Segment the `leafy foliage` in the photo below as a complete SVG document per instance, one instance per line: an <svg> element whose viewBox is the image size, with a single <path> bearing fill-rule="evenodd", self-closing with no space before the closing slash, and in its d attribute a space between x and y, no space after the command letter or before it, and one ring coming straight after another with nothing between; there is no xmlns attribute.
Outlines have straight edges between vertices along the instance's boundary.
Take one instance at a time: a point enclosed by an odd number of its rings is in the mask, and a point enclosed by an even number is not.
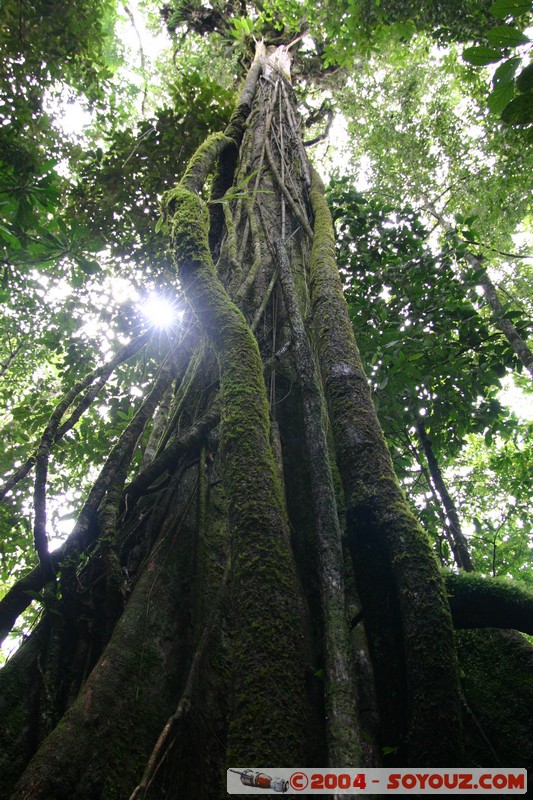
<svg viewBox="0 0 533 800"><path fill-rule="evenodd" d="M116 43L114 38L115 4L112 0L84 0L80 2L65 2L42 0L25 3L23 7L14 0L10 0L2 5L3 24L0 36L0 45L17 67L16 72L22 85L25 77L37 78L41 86L56 80L64 80L87 93L93 100L102 96L102 84L111 74L117 62Z"/></svg>
<svg viewBox="0 0 533 800"><path fill-rule="evenodd" d="M470 542L475 562L479 570L490 575L517 577L531 587L532 583L531 563L533 559L532 530L529 509L528 485L531 472L533 443L531 424L515 424L514 429L508 429L506 436L495 436L489 447L479 437L469 437L467 446L461 454L455 466L458 474L454 481L454 488L465 520L469 525L471 532Z"/></svg>
<svg viewBox="0 0 533 800"><path fill-rule="evenodd" d="M499 62L492 79L492 90L487 99L488 106L492 112L499 115L503 121L512 125L526 125L533 122L533 65L529 60L525 66L522 62L522 53L530 51L531 40L528 35L512 25L497 25L487 32L487 38L491 46L487 47L483 45L471 47L464 50L463 59L474 66L484 66ZM496 2L491 8L491 12L494 16L502 18L510 16L516 19L532 11L533 6L525 0L513 0L509 2Z"/></svg>
<svg viewBox="0 0 533 800"><path fill-rule="evenodd" d="M155 275L163 273L168 266L162 240L155 232L159 200L163 192L170 187L200 143L211 133L219 130L227 124L231 107L232 93L215 80L191 68L178 76L168 87L168 105L157 110L153 119L141 121L137 129L112 130L105 145L86 152L78 167L79 177L71 191L70 212L89 226L93 235L112 245L114 254L121 259L128 259L135 250L137 264L143 263Z"/></svg>
<svg viewBox="0 0 533 800"><path fill-rule="evenodd" d="M357 338L374 391L374 401L392 449L395 464L427 529L432 531L445 561L451 557L440 537L442 521L426 478L419 468L424 467L414 432L414 423L421 414L436 455L453 476L468 463L470 448L477 448L480 467L484 459L499 465L507 480L507 493L512 482L516 489L523 477L522 461L496 456L504 445L518 435L515 418L509 417L496 397L507 368L516 368L516 361L501 333L491 328L480 304L476 273L463 274L456 260L461 257L450 240L438 251L428 245L428 232L419 215L411 207L356 192L345 179L331 184L330 199L334 209L338 239L338 256ZM458 480L461 487L457 494L465 523L472 525L480 504L510 509L499 535L513 539L508 528L515 517L522 532L514 565L529 563L527 509L524 504L506 505L503 488L498 500L481 496L471 503L466 497L466 484L452 476L452 485ZM492 556L487 535L475 543L474 554L479 568L485 570ZM524 436L529 448L531 430L526 425ZM487 479L484 489L489 492L494 483ZM474 493L475 477L467 488ZM477 476L479 471L473 466L468 470ZM506 563L502 548L500 566Z"/></svg>

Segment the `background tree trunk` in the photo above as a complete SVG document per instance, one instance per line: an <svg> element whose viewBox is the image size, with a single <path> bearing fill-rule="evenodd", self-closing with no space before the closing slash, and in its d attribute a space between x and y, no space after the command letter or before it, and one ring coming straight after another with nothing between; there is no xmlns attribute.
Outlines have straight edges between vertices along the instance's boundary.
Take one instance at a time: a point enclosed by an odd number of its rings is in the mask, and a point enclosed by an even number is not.
<svg viewBox="0 0 533 800"><path fill-rule="evenodd" d="M422 418L416 415L414 419L415 428L427 462L431 480L439 497L446 514L445 522L447 535L457 566L469 572L474 571L466 539L462 530L456 506L448 491L437 459L434 452L431 441L427 433Z"/></svg>

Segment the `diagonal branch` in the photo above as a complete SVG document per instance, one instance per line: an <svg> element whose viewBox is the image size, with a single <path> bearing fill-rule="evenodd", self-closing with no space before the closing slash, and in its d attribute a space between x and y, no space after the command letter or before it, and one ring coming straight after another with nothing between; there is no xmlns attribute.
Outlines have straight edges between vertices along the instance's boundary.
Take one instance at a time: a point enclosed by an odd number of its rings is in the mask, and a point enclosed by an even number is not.
<svg viewBox="0 0 533 800"><path fill-rule="evenodd" d="M414 423L417 434L426 458L432 482L444 508L447 520L445 524L450 536L450 544L458 567L468 572L472 572L474 568L472 562L467 541L462 529L456 505L449 493L431 442L421 417L414 415Z"/></svg>
<svg viewBox="0 0 533 800"><path fill-rule="evenodd" d="M63 545L50 554L48 565L40 563L14 585L0 601L0 644L12 628L17 618L33 601L35 593L39 592L50 580L68 556L77 557L79 553L84 552L98 537L97 511L109 488L113 484L116 474L125 462L130 462L138 439L164 393L172 381L171 371L168 366L163 368L151 391L126 429L110 453L84 504L73 530Z"/></svg>
<svg viewBox="0 0 533 800"><path fill-rule="evenodd" d="M505 336L511 347L533 379L533 353L519 333L515 326L505 314L505 310L498 296L497 291L487 271L483 265L481 259L466 249L462 255L467 262L479 274L479 283L483 288L486 299L489 306L494 324ZM456 242L461 241L454 228L446 218L438 211L433 203L426 199L427 210L437 219L446 233L452 236Z"/></svg>
<svg viewBox="0 0 533 800"><path fill-rule="evenodd" d="M0 500L22 480L26 477L36 463L40 453L44 459L44 453L49 453L53 445L59 441L67 431L71 429L96 396L116 367L133 356L148 340L151 334L145 333L121 348L113 359L87 375L75 384L57 405L52 413L43 433L39 444L34 452L7 480L0 488ZM68 419L60 426L61 420L78 395L95 381L95 385L89 390Z"/></svg>

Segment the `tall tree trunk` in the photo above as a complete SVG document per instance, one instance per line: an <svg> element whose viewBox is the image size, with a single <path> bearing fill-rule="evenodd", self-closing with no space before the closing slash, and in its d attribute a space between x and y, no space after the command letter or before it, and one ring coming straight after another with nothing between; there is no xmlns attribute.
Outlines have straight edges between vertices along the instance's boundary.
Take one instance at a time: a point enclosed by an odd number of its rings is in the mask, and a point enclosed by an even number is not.
<svg viewBox="0 0 533 800"><path fill-rule="evenodd" d="M19 778L12 800L92 800L146 796L166 797L171 785L186 799L223 796L226 766L290 766L323 763L347 767L378 762L381 745L397 752L398 763L432 766L455 765L461 761L461 724L457 666L446 590L429 542L411 514L394 475L353 336L334 256L333 228L320 180L306 158L289 73L288 48L266 51L261 43L228 129L206 141L193 158L182 181L163 198L163 215L171 239L175 266L195 323L188 344L197 336L192 355L177 359L149 409L169 422L139 473L126 479L125 455L91 507L89 535L78 533L53 561L62 592L52 594L42 627L30 636L18 657L19 668L41 676L39 687L29 700L14 664L0 679L21 714L12 717L6 743L16 753ZM348 610L361 605L373 669L349 633ZM364 699L365 719L375 719L374 693L379 711L378 741L369 750L361 727L358 700ZM38 568L31 581L33 592L43 588L47 574ZM5 768L4 793L10 794L14 770ZM203 200L204 185L213 172L211 200ZM350 564L345 564L343 534L347 537ZM170 403L166 393L171 376L174 381Z"/></svg>

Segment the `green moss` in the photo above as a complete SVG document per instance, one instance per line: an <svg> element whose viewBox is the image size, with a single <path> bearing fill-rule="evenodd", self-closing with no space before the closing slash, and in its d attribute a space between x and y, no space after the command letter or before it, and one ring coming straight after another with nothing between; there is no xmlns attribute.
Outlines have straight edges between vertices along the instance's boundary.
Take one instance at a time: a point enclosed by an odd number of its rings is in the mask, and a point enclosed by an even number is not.
<svg viewBox="0 0 533 800"><path fill-rule="evenodd" d="M447 572L444 574L455 626L463 628L489 627L510 628L533 634L533 593L519 581L515 581L504 578L488 578L475 573L453 573Z"/></svg>
<svg viewBox="0 0 533 800"><path fill-rule="evenodd" d="M334 437L336 456L345 494L350 548L374 658L382 712L385 717L399 710L389 705L389 697L406 692L408 697L407 745L409 762L428 765L454 764L460 757L460 711L457 666L453 643L451 619L443 582L427 537L412 515L399 487L374 407L353 332L336 263L333 224L324 196L320 178L313 171L310 196L314 217L314 237L311 258L311 297L323 380ZM374 580L374 563L379 563L381 582ZM383 643L384 630L388 632L391 645L386 648ZM397 675L404 672L406 685L399 687ZM390 607L388 616L382 609L388 603ZM397 633L398 623L401 627L401 638ZM394 666L382 662L388 658Z"/></svg>
<svg viewBox="0 0 533 800"><path fill-rule="evenodd" d="M472 766L493 766L522 767L530 763L533 750L533 648L524 637L514 632L490 629L482 631L460 631L456 633L456 642L462 673L462 683L466 704L464 710L466 738L466 753L465 762Z"/></svg>
<svg viewBox="0 0 533 800"><path fill-rule="evenodd" d="M496 593L510 602L514 602L518 604L530 604L533 600L533 592L524 584L517 580L504 577L487 577L475 572L468 573L464 572L456 573L445 571L444 575L448 591L463 595L482 595L488 598Z"/></svg>
<svg viewBox="0 0 533 800"><path fill-rule="evenodd" d="M220 434L224 485L227 496L233 572L231 591L234 605L232 631L233 705L229 729L229 759L236 763L280 763L280 759L289 764L298 761L302 734L299 701L290 709L286 708L285 697L303 698L303 667L299 653L299 619L296 582L283 506L282 494L270 444L269 410L263 376L263 366L256 341L242 314L228 296L216 274L208 244L209 217L203 201L187 187L192 183L186 177L182 183L163 197L163 210L172 232L174 262L189 303L209 337L219 363L222 404ZM193 162L199 164L211 151L211 145Z"/></svg>
<svg viewBox="0 0 533 800"><path fill-rule="evenodd" d="M200 192L203 187L208 175L212 170L217 160L223 152L225 148L234 146L234 141L223 133L219 132L211 135L202 143L190 161L181 183L193 192Z"/></svg>

